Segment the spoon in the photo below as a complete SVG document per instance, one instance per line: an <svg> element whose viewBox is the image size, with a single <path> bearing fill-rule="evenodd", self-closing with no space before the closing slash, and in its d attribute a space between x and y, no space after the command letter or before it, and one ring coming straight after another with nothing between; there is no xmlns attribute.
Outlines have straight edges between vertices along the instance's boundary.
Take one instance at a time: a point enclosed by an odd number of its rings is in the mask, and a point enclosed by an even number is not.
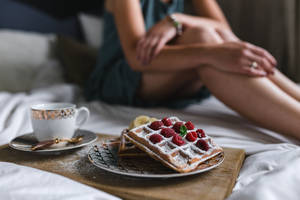
<svg viewBox="0 0 300 200"><path fill-rule="evenodd" d="M83 136L78 136L73 138L67 139L61 139L57 138L53 140L49 140L40 142L34 145L32 145L31 149L32 151L44 149L51 146L51 145L60 143L61 142L66 142L74 144L79 142L83 140Z"/></svg>

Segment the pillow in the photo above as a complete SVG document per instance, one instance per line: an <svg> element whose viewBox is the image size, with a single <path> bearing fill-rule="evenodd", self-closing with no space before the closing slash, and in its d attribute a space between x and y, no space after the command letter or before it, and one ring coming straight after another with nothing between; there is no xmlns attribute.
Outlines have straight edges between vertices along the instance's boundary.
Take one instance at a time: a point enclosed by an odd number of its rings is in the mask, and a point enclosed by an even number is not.
<svg viewBox="0 0 300 200"><path fill-rule="evenodd" d="M93 47L98 48L101 46L102 42L103 24L104 26L103 20L102 18L91 15L85 14L81 13L83 14L79 14L79 19L84 36L85 40L86 41L88 45Z"/></svg>
<svg viewBox="0 0 300 200"><path fill-rule="evenodd" d="M39 71L42 66L43 62L48 59L51 53L50 43L54 40L54 36L50 35L46 35L27 32L6 30L1 30L0 33L0 91L18 92L25 91L29 91L32 87L33 81L36 75Z"/></svg>
<svg viewBox="0 0 300 200"><path fill-rule="evenodd" d="M97 61L97 56L98 52L96 48L91 47L85 44L80 43L72 39L65 36L57 36L56 45L56 53L62 64L64 76L66 81L72 83L76 84L83 87L86 81L89 77L95 66Z"/></svg>
<svg viewBox="0 0 300 200"><path fill-rule="evenodd" d="M0 28L29 31L43 33L58 33L80 38L82 37L77 17L70 15L70 9L72 6L67 6L69 3L59 0L52 1L50 0L0 0L1 4L0 9ZM50 17L51 13L60 12L61 10L65 10L65 16L70 16L61 19L51 16ZM60 4L62 5L54 5L57 4L55 1L61 1ZM50 2L52 5L50 6Z"/></svg>

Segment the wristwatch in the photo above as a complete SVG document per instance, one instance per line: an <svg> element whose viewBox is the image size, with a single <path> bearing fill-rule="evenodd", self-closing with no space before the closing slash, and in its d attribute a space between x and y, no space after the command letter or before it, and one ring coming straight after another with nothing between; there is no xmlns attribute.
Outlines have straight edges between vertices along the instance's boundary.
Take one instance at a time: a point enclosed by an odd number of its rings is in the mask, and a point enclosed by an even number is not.
<svg viewBox="0 0 300 200"><path fill-rule="evenodd" d="M182 22L181 24L176 18L174 14L170 14L172 15L169 15L169 17L172 23L176 30L176 34L177 36L181 36L183 31L182 28L183 30L182 26Z"/></svg>

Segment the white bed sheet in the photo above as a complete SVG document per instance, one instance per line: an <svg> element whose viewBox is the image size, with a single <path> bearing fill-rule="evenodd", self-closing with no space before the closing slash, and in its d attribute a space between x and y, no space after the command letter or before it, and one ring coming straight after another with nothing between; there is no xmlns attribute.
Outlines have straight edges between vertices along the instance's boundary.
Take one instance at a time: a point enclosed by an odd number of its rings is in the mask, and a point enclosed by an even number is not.
<svg viewBox="0 0 300 200"><path fill-rule="evenodd" d="M182 110L173 110L161 108L151 109L136 108L121 106L113 106L103 103L97 102L85 103L80 101L79 106L87 106L91 112L91 118L82 128L105 134L115 135L119 135L122 129L127 126L134 117L144 114L159 118L166 116L177 116L184 120L190 120L194 122L197 127L201 127L209 134L214 137L217 142L223 146L230 147L242 148L246 150L247 156L236 183L233 193L228 199L232 200L237 199L255 199L259 200L272 199L276 200L287 199L298 199L300 195L300 190L297 189L300 182L300 174L296 172L300 167L300 150L296 141L264 129L258 128L229 109L213 97L212 97L199 104L194 105ZM73 199L77 195L82 199L113 199L113 197L65 178L49 173L34 169L16 165L9 163L0 163L0 198L5 197L5 199L24 199L33 195L37 199L43 199L49 195L49 199ZM35 89L29 94L21 93L15 94L0 92L0 145L8 142L15 137L32 131L29 115L29 105L40 102L78 102L78 89L71 85L63 84L59 84L47 88ZM37 186L35 183L43 180L43 187ZM56 193L58 184L63 189ZM1 186L6 184L6 188ZM9 186L13 183L13 187Z"/></svg>

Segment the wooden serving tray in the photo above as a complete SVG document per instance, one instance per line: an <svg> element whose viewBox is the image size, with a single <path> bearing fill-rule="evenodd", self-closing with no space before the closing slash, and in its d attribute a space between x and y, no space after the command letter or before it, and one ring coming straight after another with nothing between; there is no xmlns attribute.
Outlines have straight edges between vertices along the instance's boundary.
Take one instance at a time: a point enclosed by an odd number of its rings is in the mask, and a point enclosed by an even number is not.
<svg viewBox="0 0 300 200"><path fill-rule="evenodd" d="M10 162L43 170L56 173L82 183L107 192L125 199L129 199L138 200L142 199L157 200L185 200L189 199L216 200L222 200L231 194L232 190L241 167L245 156L244 150L228 148L224 148L225 154L225 160L220 166L210 171L201 174L178 178L164 179L152 179L136 178L118 175L103 171L90 163L87 156L89 149L95 144L78 149L67 151L57 154L43 154L17 151L11 148L7 145L0 147L0 161ZM98 140L105 138L110 138L111 136L100 135Z"/></svg>

